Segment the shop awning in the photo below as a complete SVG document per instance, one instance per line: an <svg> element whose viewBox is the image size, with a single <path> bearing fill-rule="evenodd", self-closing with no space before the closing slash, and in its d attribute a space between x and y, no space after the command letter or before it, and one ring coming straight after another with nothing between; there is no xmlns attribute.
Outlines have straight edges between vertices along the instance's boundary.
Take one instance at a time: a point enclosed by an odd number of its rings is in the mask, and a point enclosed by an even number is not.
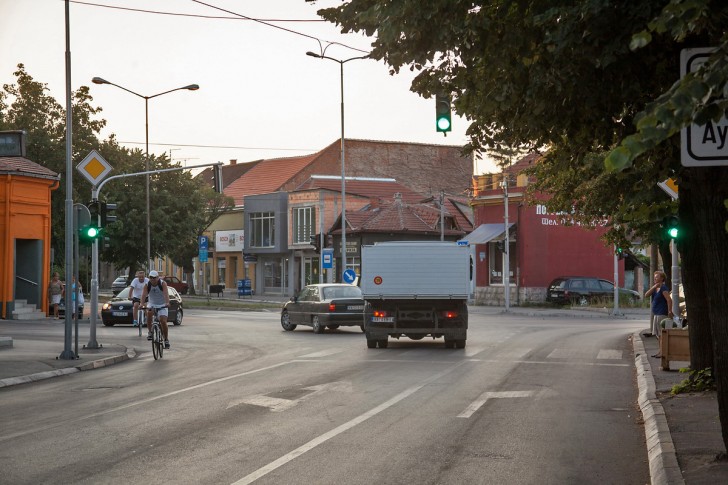
<svg viewBox="0 0 728 485"><path fill-rule="evenodd" d="M505 228L503 223L490 223L488 224L481 224L472 232L466 235L461 241L466 241L471 245L487 243L494 239L498 238L504 234ZM509 229L516 224L511 222L508 226Z"/></svg>

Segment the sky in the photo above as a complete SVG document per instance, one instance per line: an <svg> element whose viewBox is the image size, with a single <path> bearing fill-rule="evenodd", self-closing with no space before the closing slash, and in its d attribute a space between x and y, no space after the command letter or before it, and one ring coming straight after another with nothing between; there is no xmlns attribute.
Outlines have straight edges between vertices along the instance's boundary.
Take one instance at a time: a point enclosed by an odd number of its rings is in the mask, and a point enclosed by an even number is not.
<svg viewBox="0 0 728 485"><path fill-rule="evenodd" d="M99 137L104 140L113 133L124 147L145 149L145 100L111 85L95 85L90 80L97 76L146 97L192 84L201 86L198 91L178 90L148 100L150 152L160 155L165 152L185 167L214 162L249 161L314 153L339 140L341 132L341 78L339 62L306 56L308 50L342 60L368 53L371 40L360 34L341 34L334 24L321 21L317 9L340 4L340 0L205 0L204 4L190 0L86 0L70 3L71 87L89 86L94 105L104 109L99 116L108 122ZM446 136L435 131L435 101L410 92L409 86L415 75L406 67L393 77L384 62L365 59L344 63L344 125L346 138L452 145L465 145L467 122L453 115L453 131ZM14 83L16 66L23 62L27 73L36 81L46 84L51 95L65 107L65 0L0 0L0 84ZM475 166L477 173L493 171L485 161ZM294 33L240 17L240 15L298 32Z"/></svg>

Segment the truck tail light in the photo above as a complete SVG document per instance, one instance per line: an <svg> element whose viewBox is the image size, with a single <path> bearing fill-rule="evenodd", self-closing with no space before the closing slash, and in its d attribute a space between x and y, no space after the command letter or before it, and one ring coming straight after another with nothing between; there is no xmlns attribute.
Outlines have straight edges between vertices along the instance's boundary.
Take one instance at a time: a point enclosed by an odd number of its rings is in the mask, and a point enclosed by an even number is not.
<svg viewBox="0 0 728 485"><path fill-rule="evenodd" d="M447 319L451 319L456 318L458 317L458 313L456 311L446 310L448 311L443 311L441 312L441 316Z"/></svg>
<svg viewBox="0 0 728 485"><path fill-rule="evenodd" d="M373 316L376 317L385 317L389 316L388 312L386 311L380 310L376 310L373 312Z"/></svg>
<svg viewBox="0 0 728 485"><path fill-rule="evenodd" d="M329 312L335 312L336 308L336 304L334 303L330 303L329 306Z"/></svg>

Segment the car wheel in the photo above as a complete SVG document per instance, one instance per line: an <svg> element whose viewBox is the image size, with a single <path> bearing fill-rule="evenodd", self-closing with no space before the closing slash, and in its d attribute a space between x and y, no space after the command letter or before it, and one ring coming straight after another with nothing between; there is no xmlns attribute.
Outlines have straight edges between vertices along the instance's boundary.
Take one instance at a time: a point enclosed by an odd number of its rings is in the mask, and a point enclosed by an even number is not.
<svg viewBox="0 0 728 485"><path fill-rule="evenodd" d="M341 326L339 325L329 325L326 327L332 330L335 330L339 328Z"/></svg>
<svg viewBox="0 0 728 485"><path fill-rule="evenodd" d="M173 322L175 326L179 326L182 324L183 316L183 310L180 308L179 307L176 313L174 322Z"/></svg>
<svg viewBox="0 0 728 485"><path fill-rule="evenodd" d="M281 315L281 324L283 329L287 331L293 331L296 327L297 325L291 323L289 315L287 311L283 311Z"/></svg>
<svg viewBox="0 0 728 485"><path fill-rule="evenodd" d="M376 348L377 346L377 340L373 340L367 339L367 348L372 349Z"/></svg>
<svg viewBox="0 0 728 485"><path fill-rule="evenodd" d="M378 340L378 345L380 349L384 349L388 347L388 338L384 338L386 339Z"/></svg>
<svg viewBox="0 0 728 485"><path fill-rule="evenodd" d="M315 314L312 318L312 325L314 333L319 334L324 332L325 326L321 324L319 317Z"/></svg>

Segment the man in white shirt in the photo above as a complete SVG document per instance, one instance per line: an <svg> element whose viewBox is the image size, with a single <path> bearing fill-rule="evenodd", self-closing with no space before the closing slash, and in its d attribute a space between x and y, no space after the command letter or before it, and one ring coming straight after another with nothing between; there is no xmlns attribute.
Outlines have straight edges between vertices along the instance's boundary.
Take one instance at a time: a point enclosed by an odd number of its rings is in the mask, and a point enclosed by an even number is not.
<svg viewBox="0 0 728 485"><path fill-rule="evenodd" d="M144 288L149 281L149 279L145 277L145 270L138 270L135 277L130 284L130 298L133 303L133 326L141 325L143 323L137 321L137 317L141 299Z"/></svg>

